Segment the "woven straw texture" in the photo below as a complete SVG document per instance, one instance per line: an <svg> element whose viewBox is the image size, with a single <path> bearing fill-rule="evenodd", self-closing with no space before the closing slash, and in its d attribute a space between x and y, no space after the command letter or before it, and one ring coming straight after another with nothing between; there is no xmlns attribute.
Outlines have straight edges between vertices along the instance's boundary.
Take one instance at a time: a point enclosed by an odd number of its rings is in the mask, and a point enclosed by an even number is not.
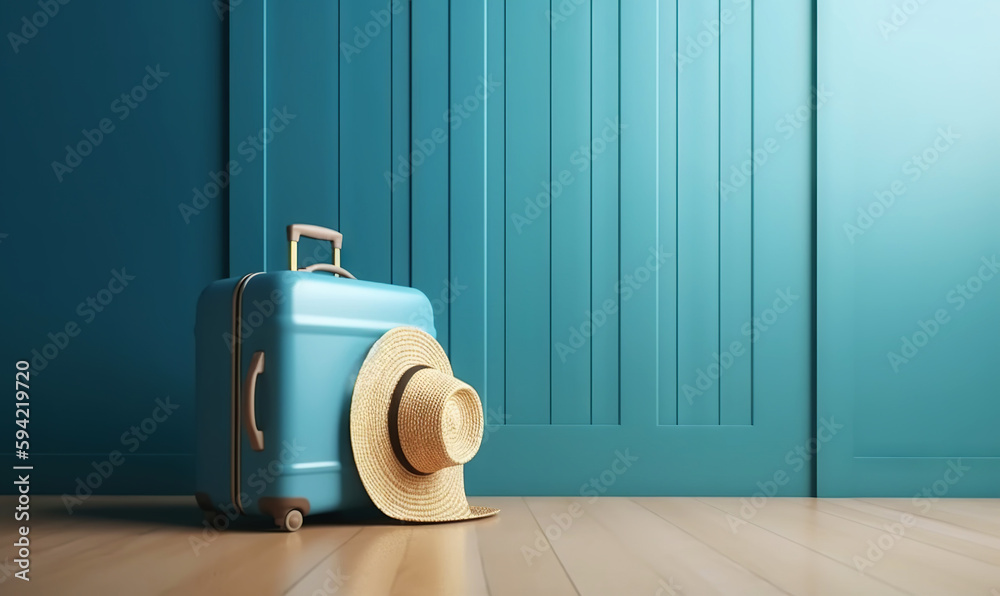
<svg viewBox="0 0 1000 596"><path fill-rule="evenodd" d="M474 389L454 378L450 362L438 342L428 334L416 328L402 327L390 331L377 341L366 358L356 383L351 408L351 441L357 467L365 489L377 507L388 516L400 520L418 522L443 522L480 518L496 514L499 510L485 507L470 507L465 495L463 464L470 460L479 448L483 432L483 416L479 398ZM399 410L399 441L410 465L427 475L412 474L400 463L393 450L389 432L388 413L393 393L402 375L415 366L430 367L414 374L403 395Z"/></svg>

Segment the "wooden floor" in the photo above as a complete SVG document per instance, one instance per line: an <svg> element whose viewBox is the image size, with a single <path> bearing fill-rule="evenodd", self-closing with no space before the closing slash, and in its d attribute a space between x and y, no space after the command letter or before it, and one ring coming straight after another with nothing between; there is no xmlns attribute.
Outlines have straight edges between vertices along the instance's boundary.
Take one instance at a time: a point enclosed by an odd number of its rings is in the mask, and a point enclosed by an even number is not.
<svg viewBox="0 0 1000 596"><path fill-rule="evenodd" d="M502 507L499 517L467 523L416 526L375 519L308 518L301 532L286 535L259 524L237 524L221 533L206 530L192 499L93 497L69 516L58 498L36 497L31 504L30 584L14 578L13 547L16 531L11 513L1 516L0 594L152 594L435 595L591 595L828 594L835 595L922 594L1000 596L1000 500L944 500L940 501L775 499L752 501L733 498L607 498L596 500L560 498L475 498L472 503ZM0 509L13 512L13 497L0 497Z"/></svg>

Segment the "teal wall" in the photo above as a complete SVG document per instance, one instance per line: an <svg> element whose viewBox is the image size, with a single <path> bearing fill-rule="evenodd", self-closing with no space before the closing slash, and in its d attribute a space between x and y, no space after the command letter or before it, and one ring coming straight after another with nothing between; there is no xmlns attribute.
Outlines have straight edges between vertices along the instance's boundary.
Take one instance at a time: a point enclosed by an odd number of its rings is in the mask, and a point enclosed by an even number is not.
<svg viewBox="0 0 1000 596"><path fill-rule="evenodd" d="M6 0L0 4L0 29L5 34L0 53L0 111L4 116L0 212L0 275L3 279L0 363L11 382L4 400L11 406L16 361L32 360L30 433L31 463L38 467L31 489L40 492L74 492L76 478L94 472L90 462L107 462L110 451L120 451L125 459L101 485L99 492L186 493L193 489L194 372L192 328L196 298L205 284L228 274L226 191L197 198L193 189L205 189L226 162L227 27L207 2L71 2L47 19L35 0ZM168 399L172 413L153 428L152 416L165 417L155 401ZM52 163L67 160L67 144L87 155L69 158L72 172ZM36 30L24 25L23 17L41 24ZM14 425L5 421L5 436L13 436ZM146 69L162 70L159 83Z"/></svg>
<svg viewBox="0 0 1000 596"><path fill-rule="evenodd" d="M296 2L245 0L221 16L207 3L69 3L18 47L0 48L0 72L9 84L0 98L7 119L0 212L0 271L8 281L0 360L12 364L79 330L33 380L32 461L50 470L35 485L40 492L66 493L113 449L127 456L97 492L190 493L193 463L193 308L200 289L218 277L287 267L284 225L298 220L336 227L346 233L344 264L361 278L416 286L432 298L440 337L461 376L481 390L488 418L484 447L467 472L474 493L575 494L623 451L641 459L604 489L609 494L753 494L782 473L781 495L910 495L945 484L948 496L998 494L997 394L990 374L996 358L997 291L989 280L997 186L987 175L998 156L997 121L989 103L999 80L981 65L999 49L985 26L1000 16L987 0L921 4L914 14L892 14L898 3L820 0L694 2L593 0L551 5L543 0ZM60 182L51 164L102 124L112 132ZM118 100L159 64L168 76L125 113ZM0 26L17 33L38 3L17 0L0 5ZM888 361L936 315L945 321L908 362ZM179 408L142 441L133 432L168 395ZM845 425L824 443L815 475L809 438L832 423ZM323 243L302 242L300 264L329 259ZM870 205L895 184L900 195L883 212ZM640 272L660 244L670 256L654 271ZM935 146L939 155L926 171L912 158ZM785 291L798 297L780 314L767 312ZM973 468L954 484L944 475L959 462ZM118 294L113 269L136 277ZM765 332L745 324L776 314ZM90 315L87 298L112 300ZM950 126L959 138L937 140Z"/></svg>
<svg viewBox="0 0 1000 596"><path fill-rule="evenodd" d="M879 0L820 0L818 79L834 96L819 115L818 154L818 392L820 416L835 417L846 429L820 456L819 494L831 496L1000 496L1000 389L997 382L1000 318L1000 267L995 260L1000 252L996 224L1000 219L1000 188L994 171L1000 157L1000 127L995 98L1000 90L1000 41L995 34L1000 4L987 0L965 0L944 3Z"/></svg>

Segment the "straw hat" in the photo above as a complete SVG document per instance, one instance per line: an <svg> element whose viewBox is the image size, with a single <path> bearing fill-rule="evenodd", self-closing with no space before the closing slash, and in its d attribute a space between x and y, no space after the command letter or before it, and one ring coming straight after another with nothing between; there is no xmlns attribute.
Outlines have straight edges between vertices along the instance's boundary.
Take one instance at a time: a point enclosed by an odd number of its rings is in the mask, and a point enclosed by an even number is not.
<svg viewBox="0 0 1000 596"><path fill-rule="evenodd" d="M497 509L470 506L465 495L463 467L478 451L483 435L483 414L479 396L473 388L455 378L445 352L432 336L416 328L401 327L389 331L376 342L365 359L356 383L351 408L351 440L356 464L367 493L381 512L395 519L418 522L438 522L474 519L497 514Z"/></svg>

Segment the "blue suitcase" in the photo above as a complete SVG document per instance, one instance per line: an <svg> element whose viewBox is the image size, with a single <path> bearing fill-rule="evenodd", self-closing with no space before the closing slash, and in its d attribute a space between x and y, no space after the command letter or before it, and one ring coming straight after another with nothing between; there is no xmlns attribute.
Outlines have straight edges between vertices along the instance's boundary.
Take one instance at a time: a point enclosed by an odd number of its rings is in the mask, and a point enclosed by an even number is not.
<svg viewBox="0 0 1000 596"><path fill-rule="evenodd" d="M325 228L299 224L288 227L291 270L253 274L212 283L199 297L196 320L197 459L196 498L208 521L220 530L241 515L268 515L285 531L299 530L305 515L372 506L354 464L349 431L349 414L355 379L370 348L384 333L398 326L414 326L434 335L432 306L419 290L353 279L340 265L342 234ZM297 264L297 243L301 236L332 242L334 264L319 264L299 270Z"/></svg>

